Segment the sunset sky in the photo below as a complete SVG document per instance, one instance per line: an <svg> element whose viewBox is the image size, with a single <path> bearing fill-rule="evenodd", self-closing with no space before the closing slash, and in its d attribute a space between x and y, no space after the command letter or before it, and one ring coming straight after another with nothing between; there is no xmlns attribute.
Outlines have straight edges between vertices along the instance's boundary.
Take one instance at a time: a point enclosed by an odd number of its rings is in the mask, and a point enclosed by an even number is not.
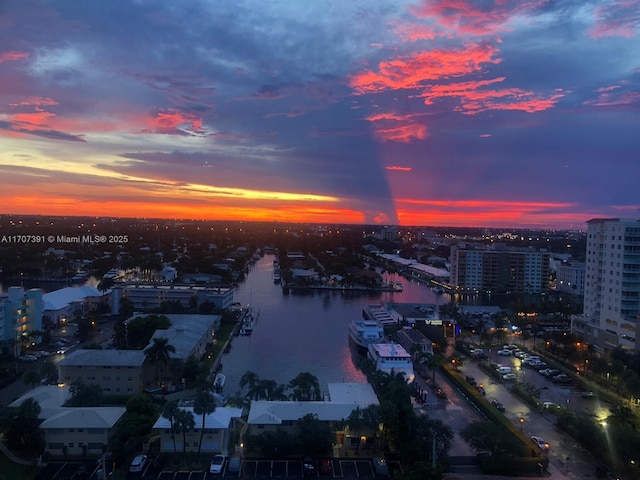
<svg viewBox="0 0 640 480"><path fill-rule="evenodd" d="M451 226L586 228L584 221L596 217L640 218L640 0L56 0L1 0L0 15L0 213L109 216Z"/></svg>

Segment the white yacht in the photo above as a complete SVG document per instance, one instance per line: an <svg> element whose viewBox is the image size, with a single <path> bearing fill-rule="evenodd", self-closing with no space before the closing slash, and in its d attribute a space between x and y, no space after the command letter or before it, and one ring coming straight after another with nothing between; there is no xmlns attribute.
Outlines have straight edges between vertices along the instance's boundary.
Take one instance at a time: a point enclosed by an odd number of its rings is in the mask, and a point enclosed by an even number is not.
<svg viewBox="0 0 640 480"><path fill-rule="evenodd" d="M349 327L349 340L359 355L366 356L367 354L369 345L373 343L384 343L384 330L382 324L374 320L357 319L350 322Z"/></svg>
<svg viewBox="0 0 640 480"><path fill-rule="evenodd" d="M368 350L368 355L370 359L374 361L377 369L393 375L402 372L407 383L411 383L415 378L415 374L413 368L412 356L401 345L394 343L374 343L369 345Z"/></svg>

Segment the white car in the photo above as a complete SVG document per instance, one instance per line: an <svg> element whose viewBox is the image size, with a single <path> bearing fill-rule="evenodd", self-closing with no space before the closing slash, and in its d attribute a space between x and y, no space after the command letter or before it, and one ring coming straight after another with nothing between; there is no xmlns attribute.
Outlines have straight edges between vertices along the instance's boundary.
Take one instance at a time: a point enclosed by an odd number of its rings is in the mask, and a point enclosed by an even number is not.
<svg viewBox="0 0 640 480"><path fill-rule="evenodd" d="M145 455L137 455L132 461L130 465L129 472L142 472L146 464L147 460L147 456Z"/></svg>
<svg viewBox="0 0 640 480"><path fill-rule="evenodd" d="M550 447L548 443L544 441L544 439L538 436L531 436L531 438L532 442L538 446L541 450L541 451L546 452L548 451Z"/></svg>
<svg viewBox="0 0 640 480"><path fill-rule="evenodd" d="M504 375L502 377L505 381L509 381L516 380L517 376L516 374L512 373L508 373Z"/></svg>
<svg viewBox="0 0 640 480"><path fill-rule="evenodd" d="M210 464L209 472L213 474L220 474L222 471L224 463L226 458L224 455L220 454L216 454L213 458Z"/></svg>
<svg viewBox="0 0 640 480"><path fill-rule="evenodd" d="M507 349L501 349L503 350L498 350L497 353L498 355L507 356L511 356L512 354L511 350Z"/></svg>

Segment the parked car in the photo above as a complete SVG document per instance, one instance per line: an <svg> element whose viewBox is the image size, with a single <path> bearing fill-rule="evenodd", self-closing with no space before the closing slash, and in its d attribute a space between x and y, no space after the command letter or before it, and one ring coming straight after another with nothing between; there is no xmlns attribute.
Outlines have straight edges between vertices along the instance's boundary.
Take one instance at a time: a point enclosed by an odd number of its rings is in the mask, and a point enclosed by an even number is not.
<svg viewBox="0 0 640 480"><path fill-rule="evenodd" d="M474 386L476 385L476 381L474 377L466 375L466 381L470 384Z"/></svg>
<svg viewBox="0 0 640 480"><path fill-rule="evenodd" d="M315 477L316 475L316 464L315 460L311 457L306 455L303 459L303 475L306 477Z"/></svg>
<svg viewBox="0 0 640 480"><path fill-rule="evenodd" d="M503 356L510 356L512 355L512 351L508 349L497 350L497 354Z"/></svg>
<svg viewBox="0 0 640 480"><path fill-rule="evenodd" d="M213 474L220 474L222 471L226 457L224 455L220 454L216 454L211 461L210 464L209 472Z"/></svg>
<svg viewBox="0 0 640 480"><path fill-rule="evenodd" d="M129 472L135 473L136 472L142 472L147 462L147 456L145 455L138 455L136 456L135 456L131 463L129 468Z"/></svg>
<svg viewBox="0 0 640 480"><path fill-rule="evenodd" d="M548 443L544 441L544 439L538 436L531 436L531 438L532 442L540 448L543 452L547 452L548 451L550 447Z"/></svg>
<svg viewBox="0 0 640 480"><path fill-rule="evenodd" d="M595 398L595 396L594 392L590 391L587 391L582 393L582 398L587 399L591 399Z"/></svg>
<svg viewBox="0 0 640 480"><path fill-rule="evenodd" d="M514 355L515 357L521 359L521 360L526 358L530 355L529 354L523 351L518 351L514 353Z"/></svg>
<svg viewBox="0 0 640 480"><path fill-rule="evenodd" d="M569 376L565 374L560 374L552 378L552 380L555 383L561 384L565 384L573 382L573 379Z"/></svg>
<svg viewBox="0 0 640 480"><path fill-rule="evenodd" d="M324 458L319 461L319 473L322 475L331 475L332 473L332 463L330 459L328 458Z"/></svg>
<svg viewBox="0 0 640 480"><path fill-rule="evenodd" d="M505 408L503 404L497 400L493 399L491 403L497 410L501 412L505 412Z"/></svg>
<svg viewBox="0 0 640 480"><path fill-rule="evenodd" d="M373 460L373 464L375 472L376 475L387 476L389 476L389 469L385 459L380 457L375 457Z"/></svg>
<svg viewBox="0 0 640 480"><path fill-rule="evenodd" d="M502 376L503 380L508 381L512 381L517 379L517 375L513 373L508 373Z"/></svg>

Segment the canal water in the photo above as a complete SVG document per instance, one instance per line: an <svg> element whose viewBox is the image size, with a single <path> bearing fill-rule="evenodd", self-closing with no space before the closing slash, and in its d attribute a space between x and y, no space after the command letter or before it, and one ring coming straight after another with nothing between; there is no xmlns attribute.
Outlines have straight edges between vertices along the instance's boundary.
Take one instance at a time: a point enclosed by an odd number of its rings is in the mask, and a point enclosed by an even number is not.
<svg viewBox="0 0 640 480"><path fill-rule="evenodd" d="M292 291L286 295L280 285L273 282L273 255L265 255L253 266L246 279L235 291L234 300L244 305L251 304L254 310L259 312L259 318L251 335L234 337L230 352L222 356L222 371L226 376L224 395L231 396L240 391L239 380L247 370L256 373L260 379L286 384L300 373L307 371L318 378L323 392L327 392L327 382L362 382L367 381L361 371L356 367L348 341L348 324L353 319L362 318L362 310L369 304L378 304L382 302L442 304L449 301L449 295L437 295L426 285L398 277L404 287L402 292L357 293L325 290Z"/></svg>

